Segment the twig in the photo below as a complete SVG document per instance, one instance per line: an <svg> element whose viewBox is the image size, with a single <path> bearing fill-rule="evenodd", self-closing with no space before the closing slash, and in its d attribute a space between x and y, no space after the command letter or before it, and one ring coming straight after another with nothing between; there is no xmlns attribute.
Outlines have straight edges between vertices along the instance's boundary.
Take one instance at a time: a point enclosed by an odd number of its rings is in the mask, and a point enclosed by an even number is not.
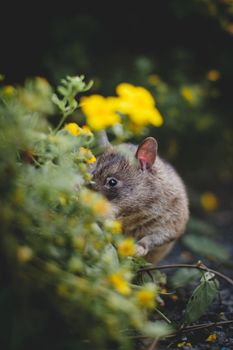
<svg viewBox="0 0 233 350"><path fill-rule="evenodd" d="M193 268L208 272L214 273L216 275L220 277L226 281L233 286L233 280L229 277L225 275L224 274L209 268L202 264L203 263L198 262L197 264L174 264L158 266L155 266L143 268L137 271L140 272L146 272L154 270L168 269L179 268Z"/></svg>
<svg viewBox="0 0 233 350"><path fill-rule="evenodd" d="M200 330L198 329L203 329L215 326L220 326L233 323L233 320L228 320L224 321L214 322L209 323L199 324L191 326L187 326L183 328L179 329L175 332L166 336L166 338L169 337L173 337L179 334L179 333L183 333L191 331Z"/></svg>
<svg viewBox="0 0 233 350"><path fill-rule="evenodd" d="M155 308L155 311L169 324L173 323L172 322L172 321L167 318L159 309Z"/></svg>
<svg viewBox="0 0 233 350"><path fill-rule="evenodd" d="M184 327L179 329L173 333L172 333L164 337L167 338L168 338L176 336L181 333L186 333L186 332L198 330L208 328L215 326L215 327L219 326L223 326L228 324L232 324L233 322L233 320L227 320L225 321L214 322L208 323L200 324L189 326ZM142 339L149 338L146 336L132 336L129 338L138 339Z"/></svg>
<svg viewBox="0 0 233 350"><path fill-rule="evenodd" d="M157 345L158 340L159 339L155 338L148 348L147 350L155 350L156 345Z"/></svg>

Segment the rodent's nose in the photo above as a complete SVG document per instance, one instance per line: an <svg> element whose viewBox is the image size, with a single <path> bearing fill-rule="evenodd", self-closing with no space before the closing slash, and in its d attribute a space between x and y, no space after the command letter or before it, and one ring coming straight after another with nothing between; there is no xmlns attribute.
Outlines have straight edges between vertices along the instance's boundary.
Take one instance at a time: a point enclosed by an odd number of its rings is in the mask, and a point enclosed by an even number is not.
<svg viewBox="0 0 233 350"><path fill-rule="evenodd" d="M88 185L87 186L89 189L97 191L96 190L96 182L94 181L90 181Z"/></svg>

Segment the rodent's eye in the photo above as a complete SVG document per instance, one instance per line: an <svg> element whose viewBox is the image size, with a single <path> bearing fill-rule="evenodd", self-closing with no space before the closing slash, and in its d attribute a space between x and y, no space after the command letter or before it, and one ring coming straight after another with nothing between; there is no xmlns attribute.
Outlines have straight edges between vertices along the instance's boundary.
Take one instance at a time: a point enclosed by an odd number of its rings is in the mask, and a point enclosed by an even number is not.
<svg viewBox="0 0 233 350"><path fill-rule="evenodd" d="M114 178L108 178L106 183L109 187L113 187L117 185L118 181Z"/></svg>

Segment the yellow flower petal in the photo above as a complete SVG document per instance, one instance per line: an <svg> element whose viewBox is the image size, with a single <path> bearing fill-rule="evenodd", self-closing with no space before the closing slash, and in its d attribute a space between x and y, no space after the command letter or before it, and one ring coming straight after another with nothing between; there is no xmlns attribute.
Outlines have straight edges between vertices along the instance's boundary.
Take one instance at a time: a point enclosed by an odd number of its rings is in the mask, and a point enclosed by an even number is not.
<svg viewBox="0 0 233 350"><path fill-rule="evenodd" d="M65 125L65 128L71 135L76 136L80 135L81 131L81 128L77 125L79 124L73 123L69 123Z"/></svg>
<svg viewBox="0 0 233 350"><path fill-rule="evenodd" d="M125 280L121 273L117 272L110 276L110 281L115 288L120 294L125 295L129 295L131 291L131 290L128 284L128 281Z"/></svg>
<svg viewBox="0 0 233 350"><path fill-rule="evenodd" d="M139 304L144 307L151 309L155 307L155 299L156 293L155 289L148 289L144 288L136 293L136 297Z"/></svg>
<svg viewBox="0 0 233 350"><path fill-rule="evenodd" d="M135 253L136 249L134 241L132 238L127 238L120 242L118 246L118 253L122 256L133 256Z"/></svg>
<svg viewBox="0 0 233 350"><path fill-rule="evenodd" d="M3 87L3 91L4 95L10 96L13 95L14 91L15 93L15 88L11 85L7 85Z"/></svg>
<svg viewBox="0 0 233 350"><path fill-rule="evenodd" d="M218 71L214 69L213 69L209 71L208 71L207 75L207 79L211 81L215 81L219 80L220 76L220 75L219 71Z"/></svg>
<svg viewBox="0 0 233 350"><path fill-rule="evenodd" d="M120 122L120 118L116 111L116 100L110 97L106 98L100 95L93 95L88 97L83 97L81 100L81 107L83 111L87 118L87 123L90 128L97 131L114 125Z"/></svg>
<svg viewBox="0 0 233 350"><path fill-rule="evenodd" d="M201 203L202 206L205 211L210 212L214 211L219 207L219 203L218 199L214 193L210 192L206 192L202 194L200 199Z"/></svg>
<svg viewBox="0 0 233 350"><path fill-rule="evenodd" d="M163 123L163 119L161 115L155 106L155 102L153 97L150 92L143 87L138 86L134 86L127 83L123 83L118 85L116 90L119 97L119 101L118 105L119 111L124 114L127 114L131 121L135 124L142 127L146 125L151 124L155 126L159 126Z"/></svg>
<svg viewBox="0 0 233 350"><path fill-rule="evenodd" d="M185 100L186 100L191 103L195 102L194 101L194 95L192 89L190 87L184 86L181 90L181 94Z"/></svg>
<svg viewBox="0 0 233 350"><path fill-rule="evenodd" d="M217 336L214 332L213 334L211 334L207 337L206 341L209 342L215 342L217 338Z"/></svg>
<svg viewBox="0 0 233 350"><path fill-rule="evenodd" d="M16 255L17 253L17 260L23 263L25 263L31 260L33 256L33 252L31 248L27 246L21 246L19 247L18 247L17 251Z"/></svg>
<svg viewBox="0 0 233 350"><path fill-rule="evenodd" d="M185 348L190 347L191 349L192 345L190 342L186 342L184 341L182 342L177 344L178 349L179 348L182 348L187 347Z"/></svg>

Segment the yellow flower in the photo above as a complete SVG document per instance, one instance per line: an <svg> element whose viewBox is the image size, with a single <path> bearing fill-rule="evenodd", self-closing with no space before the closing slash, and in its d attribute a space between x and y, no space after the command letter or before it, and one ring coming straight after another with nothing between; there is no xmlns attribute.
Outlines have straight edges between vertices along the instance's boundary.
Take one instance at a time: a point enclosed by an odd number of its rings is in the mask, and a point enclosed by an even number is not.
<svg viewBox="0 0 233 350"><path fill-rule="evenodd" d="M90 128L97 131L114 125L120 122L120 118L116 111L116 102L117 102L116 98L110 97L106 98L100 95L93 95L88 97L83 97L81 100L81 107L83 112L87 118L87 123Z"/></svg>
<svg viewBox="0 0 233 350"><path fill-rule="evenodd" d="M46 93L44 94L51 93L52 90L50 85L46 79L42 77L38 76L35 78L35 82L36 88L42 93Z"/></svg>
<svg viewBox="0 0 233 350"><path fill-rule="evenodd" d="M182 342L177 344L178 349L179 348L182 348L187 347L185 348L190 347L191 349L192 345L190 342L186 342L184 341Z"/></svg>
<svg viewBox="0 0 233 350"><path fill-rule="evenodd" d="M132 122L137 125L142 126L149 124L156 125L154 126L159 126L163 123L163 119L160 113L155 106L155 102L153 96L145 88L136 86L126 83L122 83L117 86L116 91L119 96L118 111L124 114L127 114Z"/></svg>
<svg viewBox="0 0 233 350"><path fill-rule="evenodd" d="M15 88L11 85L7 85L3 87L3 91L4 95L9 96L13 95L14 91L15 93Z"/></svg>
<svg viewBox="0 0 233 350"><path fill-rule="evenodd" d="M89 159L88 158L87 163L90 164L97 162L96 161L96 157L94 155Z"/></svg>
<svg viewBox="0 0 233 350"><path fill-rule="evenodd" d="M159 76L155 74L152 74L148 76L148 81L153 85L157 85L157 84L160 79L160 77Z"/></svg>
<svg viewBox="0 0 233 350"><path fill-rule="evenodd" d="M219 204L218 197L217 199L216 195L211 192L206 192L202 194L200 199L201 203L202 206L205 211L210 212L214 211L218 208Z"/></svg>
<svg viewBox="0 0 233 350"><path fill-rule="evenodd" d="M219 70L218 72L216 69L211 69L213 70L208 71L207 75L207 79L211 81L215 81L219 80L220 76Z"/></svg>
<svg viewBox="0 0 233 350"><path fill-rule="evenodd" d="M144 287L136 293L136 297L138 304L146 308L151 309L155 307L155 304L156 290L154 286L155 285L149 285L148 287Z"/></svg>
<svg viewBox="0 0 233 350"><path fill-rule="evenodd" d="M87 189L82 189L84 190L80 191L80 201L83 202L83 203L88 205L92 204L93 201L95 197L95 193L94 193L91 191Z"/></svg>
<svg viewBox="0 0 233 350"><path fill-rule="evenodd" d="M131 256L135 254L136 248L134 242L135 241L131 238L127 238L120 242L118 246L118 253L122 256Z"/></svg>
<svg viewBox="0 0 233 350"><path fill-rule="evenodd" d="M178 296L176 294L172 294L174 295L171 295L171 299L174 301L177 301L178 300Z"/></svg>
<svg viewBox="0 0 233 350"><path fill-rule="evenodd" d="M160 294L165 294L165 296L168 292L166 288L161 288L160 290Z"/></svg>
<svg viewBox="0 0 233 350"><path fill-rule="evenodd" d="M105 226L106 230L108 230L115 234L118 234L122 232L122 223L120 221L116 220L108 220L105 222Z"/></svg>
<svg viewBox="0 0 233 350"><path fill-rule="evenodd" d="M31 260L33 256L33 252L31 248L27 246L22 246L18 247L16 254L17 256L17 260L23 263L27 262Z"/></svg>
<svg viewBox="0 0 233 350"><path fill-rule="evenodd" d="M88 149L84 147L81 147L80 150L80 152L84 159L88 164L92 164L92 163L96 162L96 157L92 154L91 150Z"/></svg>
<svg viewBox="0 0 233 350"><path fill-rule="evenodd" d="M122 100L122 104L121 105L123 113L131 113L131 112L136 110L137 109L141 110L154 108L155 103L153 98L149 91L142 87L137 87L127 83L122 83L117 86L116 91Z"/></svg>
<svg viewBox="0 0 233 350"><path fill-rule="evenodd" d="M215 342L217 338L217 336L214 332L213 334L211 334L207 337L206 341L209 342Z"/></svg>
<svg viewBox="0 0 233 350"><path fill-rule="evenodd" d="M69 123L65 125L65 128L71 135L76 136L80 135L81 131L81 129L78 125L77 123L71 122L73 123Z"/></svg>
<svg viewBox="0 0 233 350"><path fill-rule="evenodd" d="M195 99L194 96L193 92L191 88L187 86L184 86L181 90L181 94L185 100L189 101L187 102L193 103Z"/></svg>
<svg viewBox="0 0 233 350"><path fill-rule="evenodd" d="M118 271L110 276L110 281L115 288L120 294L125 295L129 295L131 291L130 287L129 287L128 283Z"/></svg>
<svg viewBox="0 0 233 350"><path fill-rule="evenodd" d="M102 216L107 216L109 213L110 215L111 208L110 204L105 198L94 192L90 190L86 189L80 191L80 200L82 203L90 208L94 214Z"/></svg>
<svg viewBox="0 0 233 350"><path fill-rule="evenodd" d="M81 133L85 135L93 135L90 129L87 125L84 125L81 129Z"/></svg>
<svg viewBox="0 0 233 350"><path fill-rule="evenodd" d="M66 195L65 194L61 194L58 199L59 199L60 204L63 206L64 206L68 203L68 199Z"/></svg>
<svg viewBox="0 0 233 350"><path fill-rule="evenodd" d="M108 201L103 198L96 199L92 206L92 209L93 213L101 216L105 216L109 214L110 212L110 205Z"/></svg>

